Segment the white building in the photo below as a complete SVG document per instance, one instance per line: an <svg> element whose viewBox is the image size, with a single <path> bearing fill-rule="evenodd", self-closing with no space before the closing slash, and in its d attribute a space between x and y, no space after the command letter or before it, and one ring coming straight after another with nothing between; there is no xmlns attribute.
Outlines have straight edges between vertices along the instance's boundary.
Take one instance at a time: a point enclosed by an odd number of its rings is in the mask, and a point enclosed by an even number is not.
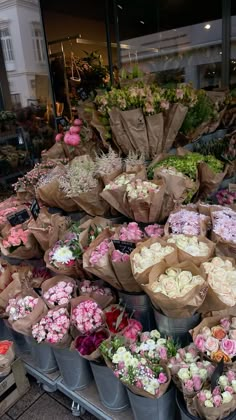
<svg viewBox="0 0 236 420"><path fill-rule="evenodd" d="M128 66L138 63L144 72L151 72L174 71L182 70L186 82L193 82L195 87L204 87L206 86L220 84L220 66L222 59L222 19L193 25L161 32L126 40L121 42L121 54L122 64ZM231 21L231 64L233 64L233 74L230 81L236 83L236 50L236 16L232 16Z"/></svg>
<svg viewBox="0 0 236 420"><path fill-rule="evenodd" d="M43 86L48 77L46 55L42 28L41 24L38 0L0 0L0 35L8 78L12 101L16 105L27 106L31 100L40 99L37 85L40 79ZM43 88L42 95L42 99L46 96Z"/></svg>

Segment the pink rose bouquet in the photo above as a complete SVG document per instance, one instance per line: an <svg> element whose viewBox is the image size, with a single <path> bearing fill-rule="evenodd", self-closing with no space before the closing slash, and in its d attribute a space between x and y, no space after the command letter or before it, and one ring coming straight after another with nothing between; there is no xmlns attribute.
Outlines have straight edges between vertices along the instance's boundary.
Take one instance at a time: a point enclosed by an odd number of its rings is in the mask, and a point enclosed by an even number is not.
<svg viewBox="0 0 236 420"><path fill-rule="evenodd" d="M83 280L85 281L81 282L79 287L80 293L81 295L93 293L104 296L102 295L112 296L112 292L110 288L106 287L104 287L95 282L93 282L89 280Z"/></svg>
<svg viewBox="0 0 236 420"><path fill-rule="evenodd" d="M49 310L46 316L45 316L37 323L32 327L32 335L35 340L39 343L44 342L52 344L58 344L64 341L68 341L68 333L70 322L69 316L67 310L64 308L60 308L56 310Z"/></svg>
<svg viewBox="0 0 236 420"><path fill-rule="evenodd" d="M215 368L210 362L206 361L199 361L195 363L191 363L187 365L183 363L179 365L179 368L177 372L176 376L177 377L173 376L174 381L183 393L187 395L192 395L201 390L204 384L210 379L213 372L214 372Z"/></svg>
<svg viewBox="0 0 236 420"><path fill-rule="evenodd" d="M112 253L111 257L112 261L112 262L116 262L120 263L122 262L129 261L130 259L130 255L126 253L124 253L118 250L114 250Z"/></svg>
<svg viewBox="0 0 236 420"><path fill-rule="evenodd" d="M25 246L27 244L30 234L29 230L25 230L20 226L19 225L15 227L11 227L9 232L7 238L3 239L2 242L3 247L7 249L11 253L21 246Z"/></svg>
<svg viewBox="0 0 236 420"><path fill-rule="evenodd" d="M80 303L72 308L71 322L77 329L80 333L85 335L90 334L94 331L101 327L104 323L104 317L102 309L98 305L95 301L89 299L80 302Z"/></svg>
<svg viewBox="0 0 236 420"><path fill-rule="evenodd" d="M96 264L108 253L109 249L110 240L108 239L104 239L95 249L91 254L90 257L89 261L92 266Z"/></svg>
<svg viewBox="0 0 236 420"><path fill-rule="evenodd" d="M149 225L144 228L145 233L147 237L160 237L164 235L164 227L161 225L154 223L156 224Z"/></svg>
<svg viewBox="0 0 236 420"><path fill-rule="evenodd" d="M122 241L135 242L137 242L143 239L144 234L143 233L136 222L131 222L126 225L121 227L119 234L119 238L118 239Z"/></svg>
<svg viewBox="0 0 236 420"><path fill-rule="evenodd" d="M54 306L61 305L67 305L72 297L72 294L74 289L74 285L70 282L60 281L59 283L47 290L48 291L43 294L44 299L51 305L56 305Z"/></svg>
<svg viewBox="0 0 236 420"><path fill-rule="evenodd" d="M6 312L9 317L9 321L16 321L19 319L24 318L33 311L34 308L38 302L38 298L36 298L32 296L25 296L25 297L17 299L10 299L6 308Z"/></svg>

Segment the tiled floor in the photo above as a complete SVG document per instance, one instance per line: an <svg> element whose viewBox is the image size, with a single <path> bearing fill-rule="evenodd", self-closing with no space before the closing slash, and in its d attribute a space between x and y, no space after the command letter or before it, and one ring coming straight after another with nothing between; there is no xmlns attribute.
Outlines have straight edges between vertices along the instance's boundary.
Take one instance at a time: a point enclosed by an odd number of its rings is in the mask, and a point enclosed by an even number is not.
<svg viewBox="0 0 236 420"><path fill-rule="evenodd" d="M34 380L30 378L31 386L30 390L10 409L7 413L0 417L1 420L71 420L76 418L71 414L70 406L71 408L71 400L59 391L52 393L46 393ZM96 420L95 417L86 412L86 413L77 419L81 420Z"/></svg>

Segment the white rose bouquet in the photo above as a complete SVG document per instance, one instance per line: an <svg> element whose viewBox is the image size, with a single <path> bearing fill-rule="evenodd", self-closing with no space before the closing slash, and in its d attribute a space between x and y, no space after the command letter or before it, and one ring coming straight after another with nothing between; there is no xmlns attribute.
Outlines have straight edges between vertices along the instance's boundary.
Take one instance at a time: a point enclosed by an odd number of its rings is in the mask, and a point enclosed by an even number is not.
<svg viewBox="0 0 236 420"><path fill-rule="evenodd" d="M201 274L200 269L190 262L186 262L170 266L164 262L162 262L153 267L149 275L149 284L144 286L146 291L155 307L159 307L166 316L174 318L186 318L192 316L197 311L204 301L207 291L207 284L204 277Z"/></svg>
<svg viewBox="0 0 236 420"><path fill-rule="evenodd" d="M173 234L167 239L167 243L171 244L173 243L177 246L178 250L178 258L179 262L190 261L196 265L199 266L204 262L209 260L214 254L215 248L215 244L203 236L192 236L181 234Z"/></svg>

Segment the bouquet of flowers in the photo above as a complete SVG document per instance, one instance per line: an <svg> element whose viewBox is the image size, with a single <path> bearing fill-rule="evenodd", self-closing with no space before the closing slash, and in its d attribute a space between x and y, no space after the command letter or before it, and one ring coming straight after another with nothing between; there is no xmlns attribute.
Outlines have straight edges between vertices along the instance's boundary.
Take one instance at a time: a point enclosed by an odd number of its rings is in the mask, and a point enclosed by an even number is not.
<svg viewBox="0 0 236 420"><path fill-rule="evenodd" d="M72 340L69 334L70 319L66 308L57 308L59 309L49 310L45 316L41 318L41 320L32 326L32 335L38 344L44 342L56 347L63 348L69 347Z"/></svg>
<svg viewBox="0 0 236 420"><path fill-rule="evenodd" d="M206 236L206 234L210 220L208 216L200 214L195 211L191 211L187 209L182 208L182 209L175 211L170 214L164 229L166 235L173 234L178 234L191 235L200 236L198 235Z"/></svg>
<svg viewBox="0 0 236 420"><path fill-rule="evenodd" d="M7 262L2 259L0 259L0 294L12 280L11 273L11 267Z"/></svg>
<svg viewBox="0 0 236 420"><path fill-rule="evenodd" d="M236 269L234 265L234 260L227 259L227 257L215 257L210 261L202 264L202 268L207 276L208 290L204 306L206 312L216 311L220 311L236 305Z"/></svg>
<svg viewBox="0 0 236 420"><path fill-rule="evenodd" d="M150 364L154 365L158 364L162 361L167 361L171 357L175 356L177 351L176 346L171 338L161 338L160 334L158 330L153 330L149 332L144 332L139 335L135 343L131 344L129 348L132 354L139 356L141 358L145 358Z"/></svg>
<svg viewBox="0 0 236 420"><path fill-rule="evenodd" d="M22 225L18 225L14 227L8 227L4 228L2 232L2 238L0 241L0 246L2 254L9 257L23 259L39 258L41 255L38 245L35 239L28 229L28 228Z"/></svg>
<svg viewBox="0 0 236 420"><path fill-rule="evenodd" d="M104 328L98 330L94 332L89 335L76 337L74 344L73 344L75 349L79 352L80 356L81 356L86 359L92 361L99 361L101 358L101 354L100 347L101 343L109 338L110 334L108 330Z"/></svg>
<svg viewBox="0 0 236 420"><path fill-rule="evenodd" d="M174 382L178 387L186 396L191 397L201 390L205 383L210 379L213 372L214 372L215 368L209 361L200 361L191 363L187 366L183 364L184 368L180 366L177 372L173 378Z"/></svg>
<svg viewBox="0 0 236 420"><path fill-rule="evenodd" d="M177 350L176 355L169 358L169 361L168 366L170 369L172 374L175 375L178 371L180 367L185 367L200 360L200 355L199 351L196 346L192 343L190 345L184 348L181 348ZM210 366L210 362L208 362L209 364Z"/></svg>
<svg viewBox="0 0 236 420"><path fill-rule="evenodd" d="M162 237L164 234L164 227L161 225L154 223L156 224L152 224L145 227L144 230L145 233L148 238L157 237Z"/></svg>
<svg viewBox="0 0 236 420"><path fill-rule="evenodd" d="M78 332L83 335L88 335L97 330L104 325L104 315L102 310L96 302L96 301L90 298L88 299L85 297L79 297L71 300L71 322L75 327Z"/></svg>
<svg viewBox="0 0 236 420"><path fill-rule="evenodd" d="M79 284L79 291L81 296L92 297L95 301L99 302L99 305L103 308L107 307L109 305L114 301L114 297L110 288L102 286L100 281L96 281L85 280Z"/></svg>
<svg viewBox="0 0 236 420"><path fill-rule="evenodd" d="M152 267L156 264L163 260L167 261L171 264L177 262L177 251L175 245L168 245L164 240L157 238L152 238L138 245L135 250L131 253L130 258L132 271L135 279L139 285L146 284L148 283L148 277Z"/></svg>
<svg viewBox="0 0 236 420"><path fill-rule="evenodd" d="M101 178L105 186L107 184L121 174L122 172L123 163L121 157L115 152L110 148L109 149L109 150L107 154L106 154L102 152L100 156L97 156L95 161L96 165L96 167L95 171L97 176Z"/></svg>
<svg viewBox="0 0 236 420"><path fill-rule="evenodd" d="M25 317L32 312L34 308L38 302L38 298L31 296L26 296L17 300L17 299L14 298L9 300L8 305L6 308L6 312L9 318L7 319L10 321L17 321L17 320Z"/></svg>
<svg viewBox="0 0 236 420"><path fill-rule="evenodd" d="M216 198L219 205L231 207L234 211L235 210L236 198L236 192L231 192L227 189L222 189L216 193Z"/></svg>
<svg viewBox="0 0 236 420"><path fill-rule="evenodd" d="M164 314L172 318L186 318L193 315L201 306L205 298L207 291L207 284L199 268L190 262L181 263L171 266L163 262L153 267L149 275L149 284L144 286L146 292L149 296L154 306L161 309Z"/></svg>
<svg viewBox="0 0 236 420"><path fill-rule="evenodd" d="M67 276L56 276L45 281L42 285L42 296L46 303L49 308L53 308L56 306L63 306L67 307L72 297L74 297L75 291L75 281Z"/></svg>
<svg viewBox="0 0 236 420"><path fill-rule="evenodd" d="M170 238L167 239L167 243L173 243L177 246L178 250L178 258L179 262L183 262L188 260L193 262L195 265L200 266L204 262L209 260L214 254L215 248L215 244L204 237L198 236L189 236L181 234L177 235L173 234Z"/></svg>
<svg viewBox="0 0 236 420"><path fill-rule="evenodd" d="M129 222L131 223L121 225L117 228L116 229L114 234L113 239L123 241L135 243L136 243L143 240L144 234L137 223L135 222Z"/></svg>
<svg viewBox="0 0 236 420"><path fill-rule="evenodd" d="M103 230L111 225L111 221L108 219L103 218L98 216L90 219L80 225L81 232L80 233L79 240L80 244L83 249L87 249L90 244L96 239Z"/></svg>
<svg viewBox="0 0 236 420"><path fill-rule="evenodd" d="M222 255L235 258L236 244L236 212L230 209L226 209L218 211L214 211L211 213L212 219L212 224L213 226L211 236L211 240L216 243L216 249L220 255Z"/></svg>
<svg viewBox="0 0 236 420"><path fill-rule="evenodd" d="M236 318L234 317L221 318L216 316L217 317L212 317L204 318L202 322L198 326L193 329L192 334L194 343L200 352L204 353L211 360L217 362L221 361L222 358L226 363L233 362L236 355Z"/></svg>
<svg viewBox="0 0 236 420"><path fill-rule="evenodd" d="M122 332L128 325L128 320L129 316L125 309L119 305L112 305L107 308L104 311L106 323L110 332L113 334L116 334Z"/></svg>

